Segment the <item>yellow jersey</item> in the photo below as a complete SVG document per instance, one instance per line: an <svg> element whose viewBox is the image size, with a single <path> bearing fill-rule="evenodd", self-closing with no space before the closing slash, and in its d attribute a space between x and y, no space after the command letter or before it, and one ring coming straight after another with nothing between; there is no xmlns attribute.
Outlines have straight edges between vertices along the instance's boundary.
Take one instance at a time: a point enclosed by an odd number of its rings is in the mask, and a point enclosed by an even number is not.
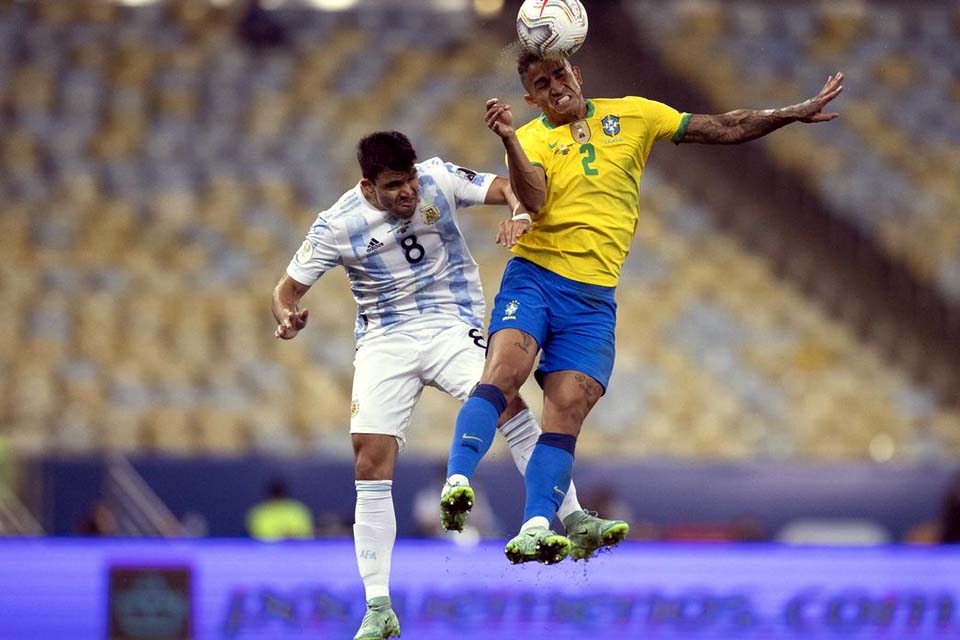
<svg viewBox="0 0 960 640"><path fill-rule="evenodd" d="M585 119L555 128L542 116L519 128L516 134L531 163L545 169L547 185L547 199L541 211L542 217L534 223L528 233L520 237L513 250L516 254L569 279L602 286L616 286L636 229L639 212L639 190L642 173L654 141L663 139L682 140L690 116L661 103L638 97L587 100L587 113Z"/></svg>

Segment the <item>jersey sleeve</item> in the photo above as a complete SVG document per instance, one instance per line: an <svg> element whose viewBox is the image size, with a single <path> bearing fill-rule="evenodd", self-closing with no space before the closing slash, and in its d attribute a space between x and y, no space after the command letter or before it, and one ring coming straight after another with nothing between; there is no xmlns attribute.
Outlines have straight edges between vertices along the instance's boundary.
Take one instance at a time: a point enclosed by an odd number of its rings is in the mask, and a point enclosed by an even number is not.
<svg viewBox="0 0 960 640"><path fill-rule="evenodd" d="M449 175L449 181L453 190L457 208L467 207L484 203L488 191L497 175L479 172L450 163L444 163L444 167Z"/></svg>
<svg viewBox="0 0 960 640"><path fill-rule="evenodd" d="M532 125L528 124L516 131L518 140L532 166L538 166L547 172L550 155L546 141L540 136L534 135ZM507 159L507 163L509 166L509 160Z"/></svg>
<svg viewBox="0 0 960 640"><path fill-rule="evenodd" d="M342 259L336 243L334 230L324 218L319 217L308 232L304 241L289 263L286 272L289 276L301 284L309 286L314 284L325 272L342 263Z"/></svg>
<svg viewBox="0 0 960 640"><path fill-rule="evenodd" d="M668 139L676 143L681 142L690 118L690 113L682 113L664 103L639 97L628 98L640 112L651 132L653 140L664 140Z"/></svg>

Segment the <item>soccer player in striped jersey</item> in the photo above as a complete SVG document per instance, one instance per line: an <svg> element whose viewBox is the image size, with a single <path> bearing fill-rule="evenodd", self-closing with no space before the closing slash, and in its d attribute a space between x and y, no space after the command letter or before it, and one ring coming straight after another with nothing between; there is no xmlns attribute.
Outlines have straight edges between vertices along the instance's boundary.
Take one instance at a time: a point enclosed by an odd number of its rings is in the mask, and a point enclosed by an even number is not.
<svg viewBox="0 0 960 640"><path fill-rule="evenodd" d="M323 274L339 265L346 270L357 305L355 373L353 383L350 431L354 449L357 493L354 532L357 561L367 597L367 611L355 640L398 636L399 624L390 604L388 584L392 550L397 530L392 497L392 477L398 452L404 448L410 417L424 385L432 385L464 402L481 376L486 345L482 333L485 305L478 269L461 233L457 219L460 209L480 204L518 204L506 178L480 173L433 158L417 164L412 143L400 132L376 132L362 139L357 146L362 179L330 208L320 213L274 290L272 310L277 321L276 338L293 339L308 322L308 310L300 306L301 299ZM540 434L540 428L518 395L511 403L498 406L496 419L522 474ZM459 493L454 501L456 507L442 523L447 530L461 530L472 501L472 493ZM567 515L582 511L572 489L560 510ZM474 439L472 446L487 448L490 443Z"/></svg>
<svg viewBox="0 0 960 640"><path fill-rule="evenodd" d="M514 563L536 560L550 562L569 553L575 557L586 557L591 550L579 541L583 535L596 536L595 523L580 522L576 513L562 518L567 535L559 535L548 527L568 487L577 437L589 412L605 391L614 362L615 289L637 225L640 179L654 141L732 144L752 140L793 122L823 123L838 116L822 109L842 91L842 73L829 77L818 95L797 105L771 110L741 110L715 115L681 113L662 103L638 97L588 100L582 94L580 70L566 58L545 60L524 52L517 61L527 103L540 109L543 115L515 131L510 107L496 99L487 101L486 124L500 137L505 148L512 188L529 213L507 222L509 234L518 238L495 300L488 337L490 343L479 389L460 409L452 445L448 484L465 484L483 454L462 446L470 438L488 440L497 420L489 405L509 404L531 372L538 352L543 351L535 376L544 390L543 430L525 473L526 503L522 529L505 547L506 556ZM613 545L627 534L627 525L615 521L598 533L603 546Z"/></svg>

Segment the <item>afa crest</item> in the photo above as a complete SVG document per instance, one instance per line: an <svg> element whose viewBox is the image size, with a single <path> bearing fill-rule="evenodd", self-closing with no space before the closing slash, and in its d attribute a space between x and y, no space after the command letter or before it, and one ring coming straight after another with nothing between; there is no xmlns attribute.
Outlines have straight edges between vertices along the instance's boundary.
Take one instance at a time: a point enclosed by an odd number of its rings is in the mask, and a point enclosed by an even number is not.
<svg viewBox="0 0 960 640"><path fill-rule="evenodd" d="M601 121L604 133L608 136L612 137L618 135L620 131L619 116L607 115Z"/></svg>
<svg viewBox="0 0 960 640"><path fill-rule="evenodd" d="M441 215L439 209L432 203L427 202L421 208L421 214L425 224L434 224L439 221Z"/></svg>

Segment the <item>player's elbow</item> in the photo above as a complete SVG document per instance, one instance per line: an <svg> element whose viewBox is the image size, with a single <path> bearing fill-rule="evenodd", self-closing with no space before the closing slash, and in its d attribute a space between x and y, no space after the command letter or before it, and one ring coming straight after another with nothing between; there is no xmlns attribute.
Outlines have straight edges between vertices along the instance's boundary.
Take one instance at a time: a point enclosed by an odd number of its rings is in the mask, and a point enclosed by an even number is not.
<svg viewBox="0 0 960 640"><path fill-rule="evenodd" d="M544 207L546 198L545 198L544 194L534 193L523 198L522 202L524 209L534 217L538 217L542 208Z"/></svg>

